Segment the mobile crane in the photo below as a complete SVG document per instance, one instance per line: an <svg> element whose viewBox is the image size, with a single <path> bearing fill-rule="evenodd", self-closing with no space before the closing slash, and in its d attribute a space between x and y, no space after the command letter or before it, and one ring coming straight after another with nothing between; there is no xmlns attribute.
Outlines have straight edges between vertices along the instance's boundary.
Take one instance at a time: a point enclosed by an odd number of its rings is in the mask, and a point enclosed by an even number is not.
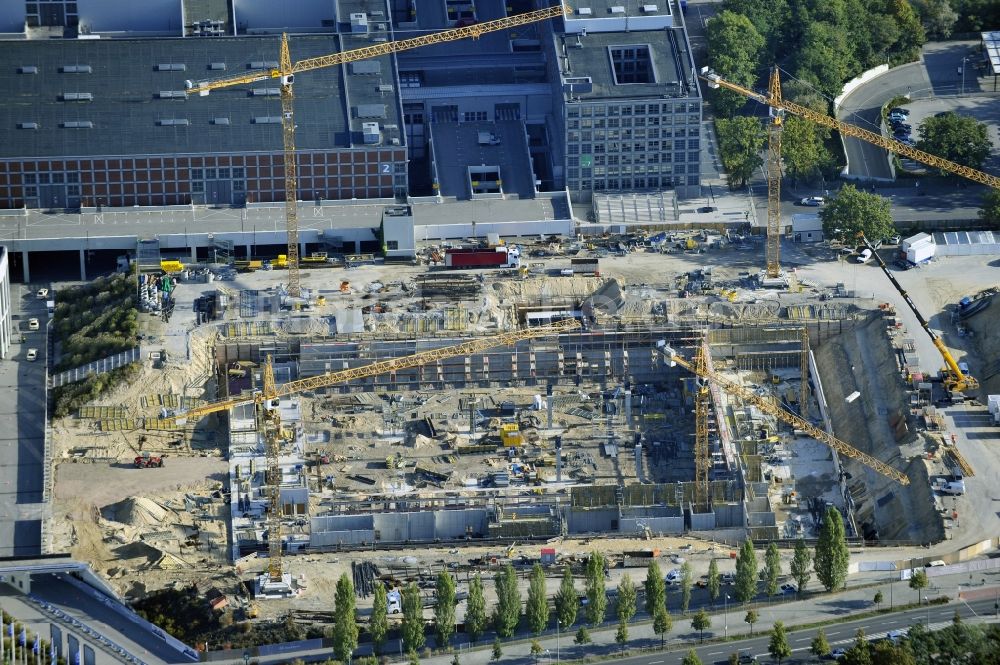
<svg viewBox="0 0 1000 665"><path fill-rule="evenodd" d="M581 328L577 319L566 319L550 325L522 329L474 339L458 344L422 352L408 356L371 363L360 367L337 371L288 382L278 387L275 381L271 359L269 355L262 369L262 389L251 394L222 400L191 409L158 421L158 426L185 421L228 410L241 405L254 404L258 430L264 434L269 507L266 520L269 557L267 573L262 577L263 587L268 583L281 584L283 576L281 538L280 470L279 458L282 433L279 410L280 399L306 391L337 385L356 379L370 377L420 366L443 359L477 353L494 347L510 345L520 341L571 332Z"/></svg>
<svg viewBox="0 0 1000 665"><path fill-rule="evenodd" d="M698 366L682 357L663 340L657 341L657 348L667 360L671 367L679 365L700 377L715 384L728 393L793 427L802 431L841 454L856 460L877 472L903 485L910 485L908 477L889 465L816 427L806 420L786 410L772 399L761 395L724 377L700 364Z"/></svg>
<svg viewBox="0 0 1000 665"><path fill-rule="evenodd" d="M307 71L330 67L425 46L481 36L488 33L524 25L564 15L564 6L561 4L544 9L406 39L376 44L327 55L309 58L293 62L290 55L287 33L282 34L278 67L203 81L185 81L186 93L206 96L213 90L248 84L269 79L277 79L280 83L280 95L282 110L283 159L285 187L285 210L287 234L288 295L296 299L301 296L299 265L297 202L298 183L293 102L293 86L295 75Z"/></svg>
<svg viewBox="0 0 1000 665"><path fill-rule="evenodd" d="M931 329L928 321L923 317L908 293L897 280L869 240L861 233L859 236L864 245L869 249L883 272L911 310L924 330L928 335L944 361L946 366L941 373L944 386L950 392L961 392L978 389L979 383L975 378L963 372L953 356L937 334Z"/></svg>

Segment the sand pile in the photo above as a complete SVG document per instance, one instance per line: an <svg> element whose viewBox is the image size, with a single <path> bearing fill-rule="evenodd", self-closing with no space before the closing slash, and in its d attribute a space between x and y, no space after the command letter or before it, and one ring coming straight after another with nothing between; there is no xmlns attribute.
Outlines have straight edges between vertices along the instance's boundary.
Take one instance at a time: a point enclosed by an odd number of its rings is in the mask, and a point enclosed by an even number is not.
<svg viewBox="0 0 1000 665"><path fill-rule="evenodd" d="M134 497L100 508L101 515L107 520L134 527L149 527L162 525L169 511L150 499L143 497Z"/></svg>

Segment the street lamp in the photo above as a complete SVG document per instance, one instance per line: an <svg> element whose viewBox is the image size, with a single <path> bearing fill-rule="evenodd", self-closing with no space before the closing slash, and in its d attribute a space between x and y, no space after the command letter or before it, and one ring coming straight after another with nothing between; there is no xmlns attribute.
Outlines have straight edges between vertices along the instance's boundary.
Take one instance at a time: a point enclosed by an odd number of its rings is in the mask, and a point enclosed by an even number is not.
<svg viewBox="0 0 1000 665"><path fill-rule="evenodd" d="M556 649L557 663L561 662L560 661L560 637L561 619L557 619L557 633L556 637L557 637Z"/></svg>
<svg viewBox="0 0 1000 665"><path fill-rule="evenodd" d="M729 595L725 593L724 600L724 606L725 628L725 638L728 639L728 605Z"/></svg>
<svg viewBox="0 0 1000 665"><path fill-rule="evenodd" d="M926 606L926 625L929 630L930 624L930 611L929 598L925 594L924 599Z"/></svg>
<svg viewBox="0 0 1000 665"><path fill-rule="evenodd" d="M245 665L249 665L250 657L251 659L250 652L246 650L243 654L243 658Z"/></svg>

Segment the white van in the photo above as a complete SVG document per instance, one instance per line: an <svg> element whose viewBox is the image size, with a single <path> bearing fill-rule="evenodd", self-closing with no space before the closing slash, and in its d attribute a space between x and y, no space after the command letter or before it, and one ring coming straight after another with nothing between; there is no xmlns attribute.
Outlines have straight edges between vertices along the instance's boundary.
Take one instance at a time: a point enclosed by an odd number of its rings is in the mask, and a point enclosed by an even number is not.
<svg viewBox="0 0 1000 665"><path fill-rule="evenodd" d="M956 481L950 482L941 489L942 493L957 496L965 495L966 490L964 480L960 480Z"/></svg>
<svg viewBox="0 0 1000 665"><path fill-rule="evenodd" d="M864 264L871 260L873 254L872 250L868 249L864 249L859 254L856 259L858 263Z"/></svg>

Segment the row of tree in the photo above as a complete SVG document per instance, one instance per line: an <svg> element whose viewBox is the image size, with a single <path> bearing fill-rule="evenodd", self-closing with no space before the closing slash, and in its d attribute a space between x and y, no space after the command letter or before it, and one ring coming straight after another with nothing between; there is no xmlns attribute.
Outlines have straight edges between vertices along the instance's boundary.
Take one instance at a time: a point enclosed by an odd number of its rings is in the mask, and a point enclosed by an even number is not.
<svg viewBox="0 0 1000 665"><path fill-rule="evenodd" d="M500 639L514 636L523 618L530 632L536 636L551 627L553 609L558 631L568 631L577 624L581 601L571 569L565 566L557 593L550 608L545 570L537 563L530 572L527 598L523 605L516 570L508 563L494 577L496 600L492 613L488 613L483 581L479 573L470 580L464 625L466 635L475 643L492 627L497 636L493 652L502 653ZM834 507L826 512L814 555L810 553L803 540L798 542L789 569L801 593L814 571L826 590L840 589L845 583L849 558L841 515ZM765 550L763 571L759 571L753 543L748 539L741 547L736 562L733 599L744 604L757 596L761 579L768 595L776 595L782 573L780 554L774 542ZM345 573L337 582L334 601L332 634L336 659L347 660L358 646L359 630L356 617L355 592L351 579ZM585 623L594 628L605 623L609 603L606 587L606 561L599 552L592 552L586 562L583 612ZM405 650L414 655L426 645L423 597L415 582L402 589L401 637ZM447 647L456 631L456 582L449 572L441 572L436 579L436 594L433 607L435 636L438 646ZM646 613L653 618L653 629L663 640L673 625L666 604L666 581L656 561L649 563L643 588ZM629 624L638 610L638 588L627 573L618 584L615 595L616 641L624 647L629 638ZM385 586L376 584L368 632L376 654L380 654L389 632L388 601ZM694 579L690 565L686 561L680 568L681 610L688 611ZM710 562L706 586L713 605L721 595L722 579L715 560ZM702 634L712 623L704 607L692 617L692 627ZM576 632L575 641L581 645L591 641L586 626ZM750 609L745 619L752 629L758 614Z"/></svg>

